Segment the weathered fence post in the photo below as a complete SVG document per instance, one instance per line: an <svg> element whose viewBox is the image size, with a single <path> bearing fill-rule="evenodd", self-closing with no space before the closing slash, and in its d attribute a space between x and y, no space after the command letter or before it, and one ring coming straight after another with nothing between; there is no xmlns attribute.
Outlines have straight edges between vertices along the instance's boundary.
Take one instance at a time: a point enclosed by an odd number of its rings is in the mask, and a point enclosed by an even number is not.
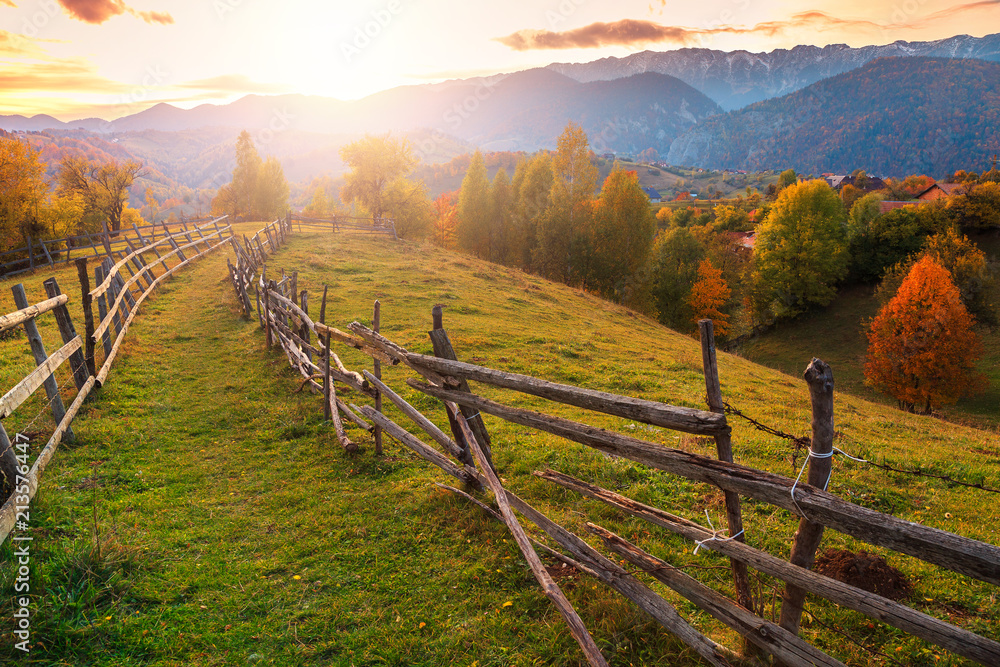
<svg viewBox="0 0 1000 667"><path fill-rule="evenodd" d="M100 322L104 322L108 314L107 303L107 298L110 292L104 292L98 296L98 314ZM105 328L102 337L102 343L106 358L110 354L112 345L110 338L110 332L109 328ZM101 285L105 278L105 274L104 261L94 268L95 278L95 284Z"/></svg>
<svg viewBox="0 0 1000 667"><path fill-rule="evenodd" d="M330 346L331 338L328 332L323 338L324 374L324 417L325 421L330 421L332 417L331 410L331 371L330 367L331 355ZM325 324L326 309L328 290L328 286L324 284L324 289L320 313L320 323Z"/></svg>
<svg viewBox="0 0 1000 667"><path fill-rule="evenodd" d="M65 345L78 337L68 310L65 305L59 305L53 311L63 341ZM82 389L89 377L86 361L82 350L78 348L69 358L76 386L78 390ZM55 277L45 280L43 284L47 294L51 298L56 297L62 293Z"/></svg>
<svg viewBox="0 0 1000 667"><path fill-rule="evenodd" d="M263 290L262 307L267 346L268 348L272 347L273 343L271 327L271 320L269 296L270 287L267 280L263 280Z"/></svg>
<svg viewBox="0 0 1000 667"><path fill-rule="evenodd" d="M113 256L113 253L110 241L110 233L107 225L107 221L102 221L102 226L103 232L101 237L106 253L109 258Z"/></svg>
<svg viewBox="0 0 1000 667"><path fill-rule="evenodd" d="M52 258L45 244L45 240L40 238L39 243L45 256L49 266L54 268L54 263Z"/></svg>
<svg viewBox="0 0 1000 667"><path fill-rule="evenodd" d="M173 249L177 252L177 256L179 257L181 261L186 261L187 259L180 247L177 243L175 239L171 237L168 237L168 240Z"/></svg>
<svg viewBox="0 0 1000 667"><path fill-rule="evenodd" d="M702 348L707 401L710 411L720 414L725 413L718 370L714 331L714 326L711 320L706 319L698 321ZM747 565L731 558L731 563L736 591L739 604L750 611L754 611L754 604ZM724 492L729 534L733 540L744 541L740 499L737 493L729 491ZM718 459L729 463L733 463L733 456L730 430L715 434ZM751 644L745 641L745 648L750 649Z"/></svg>
<svg viewBox="0 0 1000 667"><path fill-rule="evenodd" d="M374 430L375 450L376 455L381 455L383 451L382 429L380 425L376 422ZM374 301L373 320L373 330L377 335L380 331L380 325L381 313L380 300ZM382 377L381 370L381 362L377 357L373 357L373 368L375 378L381 381ZM375 391L375 410L381 414L382 412L382 393L376 386Z"/></svg>
<svg viewBox="0 0 1000 667"><path fill-rule="evenodd" d="M834 382L832 370L829 365L814 357L805 372L805 378L809 388L812 407L812 438L808 461L808 475L806 484L826 490L832 471L832 461L834 430L833 398ZM814 523L803 517L795 536L790 558L792 564L808 569L812 568L816 551L821 541L824 529L822 524ZM797 635L806 591L797 586L787 583L783 597L780 619L780 626Z"/></svg>
<svg viewBox="0 0 1000 667"><path fill-rule="evenodd" d="M441 305L435 305L432 310L433 330L429 333L432 343L435 356L451 360L457 361L457 357L446 331L443 327L443 314ZM458 406L476 437L491 468L495 469L492 458L491 445L491 440L478 410L464 406ZM471 449L456 418L449 413L449 422L457 443L462 447L464 455L463 462L473 464L473 458ZM471 394L470 389L467 381L462 379L457 390Z"/></svg>
<svg viewBox="0 0 1000 667"><path fill-rule="evenodd" d="M96 369L94 357L95 349L95 343L93 339L94 328L93 311L93 298L90 294L90 283L86 257L75 260L82 293L82 304L85 321L85 361L90 376L96 375Z"/></svg>
<svg viewBox="0 0 1000 667"><path fill-rule="evenodd" d="M23 324L36 364L40 366L45 362L48 356L34 319L29 319ZM43 383L48 400L51 404L54 420L57 425L62 421L65 414L65 408L59 393L59 389L54 372ZM12 287L12 291L16 307L21 310L30 306L22 283L18 283ZM71 426L66 425L65 436L69 442L75 439Z"/></svg>
<svg viewBox="0 0 1000 667"><path fill-rule="evenodd" d="M302 322L299 329L299 335L306 344L311 344L311 336L309 326L307 322ZM308 307L308 290L302 290L300 296L300 301L303 312L308 316L309 312ZM309 349L304 349L303 351L310 362L313 362L312 354Z"/></svg>

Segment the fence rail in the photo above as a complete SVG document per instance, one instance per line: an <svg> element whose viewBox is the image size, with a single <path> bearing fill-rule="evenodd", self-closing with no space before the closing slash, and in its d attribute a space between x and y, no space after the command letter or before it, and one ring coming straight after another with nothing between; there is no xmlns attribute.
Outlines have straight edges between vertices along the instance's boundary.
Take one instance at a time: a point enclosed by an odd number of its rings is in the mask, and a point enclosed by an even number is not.
<svg viewBox="0 0 1000 667"><path fill-rule="evenodd" d="M85 333L83 337L77 334L66 305L70 297L62 293L54 277L44 281L48 299L29 305L23 286L17 283L12 289L18 310L0 317L0 332L19 326L24 327L37 367L0 398L0 420L10 417L39 387L44 387L56 428L46 444L37 454L29 469L29 444L16 435L12 442L1 420L0 423L0 488L4 502L0 510L0 544L22 520L27 523L30 506L45 468L63 439L73 440L71 424L90 391L104 383L139 306L163 280L191 262L228 243L232 237L231 227L221 218L192 228L182 225L183 231L160 236L154 231L144 236L139 228L134 229L142 244L127 243L117 262L113 254L104 257L94 271L96 287L90 290L87 258L76 258L83 299ZM52 355L48 355L34 320L50 311L54 314L64 345ZM67 409L63 403L60 389L55 372L68 362L77 394ZM96 369L95 354L99 344L105 355L101 366ZM100 318L95 325L92 302L97 299ZM165 244L174 249L164 254L157 249ZM180 258L185 248L193 253L189 257ZM155 272L154 265L165 269L159 276ZM178 246L178 238L186 243Z"/></svg>
<svg viewBox="0 0 1000 667"><path fill-rule="evenodd" d="M298 223L300 232L304 231L303 226L314 229L327 230L334 232L345 230L365 231L370 233L391 235L394 239L398 240L394 220L387 218L368 218L353 216L335 216L329 219L305 217L297 214L291 214L289 221Z"/></svg>
<svg viewBox="0 0 1000 667"><path fill-rule="evenodd" d="M883 622L930 643L984 665L1000 665L1000 643L888 599L811 571L824 526L994 585L1000 585L1000 547L880 513L846 501L824 490L830 471L823 444L833 432L832 371L820 360L812 360L806 376L812 398L814 423L807 478L803 481L733 463L718 374L710 322L701 325L709 410L683 408L570 386L459 361L444 329L439 306L432 314L434 356L412 353L359 322L351 322L346 332L324 323L326 289L318 323L309 316L307 292L297 292L298 273L268 280L264 263L247 266L253 248L233 242L237 264L229 269L241 311L249 317L254 308L269 345L278 345L309 388L324 395L324 409L346 451L356 452L339 415L371 432L378 428L473 491L490 489L500 508L497 512L467 492L442 486L478 504L509 527L544 592L555 602L592 666L606 663L556 584L534 567L536 548L577 567L634 601L712 665L728 665L740 657L690 626L671 605L613 560L624 558L739 633L747 644L771 655L781 664L841 665L840 661L804 641L798 634L804 594L810 593ZM639 517L732 559L737 600L731 600L602 527L588 522L586 527L614 556L610 559L503 487L495 473L483 413L719 488L726 496L729 531L718 531L552 470L534 471L539 478ZM719 459L702 456L546 414L515 408L473 393L470 381L682 432L713 436L719 446ZM765 502L801 518L790 562L745 544L739 503L742 496ZM442 402L452 431L449 436L370 371L348 372L331 348L334 342L365 352L376 363L404 364L421 377L407 379L408 386ZM739 583L749 567L787 583L780 624L761 618L760 604ZM512 508L534 522L565 550L564 554L528 540ZM380 398L389 400L439 447L428 444L382 414ZM348 385L361 395L378 400L377 406L346 404L336 398L335 381Z"/></svg>
<svg viewBox="0 0 1000 667"><path fill-rule="evenodd" d="M170 227L179 227L187 231L189 224L220 221L224 218L204 218L175 222L164 222L138 226L134 225L111 231L105 226L103 232L86 232L68 237L49 239L38 239L27 236L27 246L0 252L0 277L20 274L44 266L53 267L57 264L68 263L80 258L90 259L131 250L134 242L143 246L149 241L166 238L172 234Z"/></svg>

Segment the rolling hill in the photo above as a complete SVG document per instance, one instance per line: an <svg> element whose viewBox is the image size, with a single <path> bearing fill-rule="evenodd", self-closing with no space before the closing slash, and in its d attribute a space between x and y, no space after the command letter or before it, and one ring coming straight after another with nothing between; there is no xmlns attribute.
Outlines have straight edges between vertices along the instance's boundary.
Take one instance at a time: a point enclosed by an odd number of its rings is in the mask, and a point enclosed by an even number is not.
<svg viewBox="0 0 1000 667"><path fill-rule="evenodd" d="M47 468L32 516L35 609L31 629L42 637L33 659L95 665L239 663L290 665L325 664L580 664L581 655L521 560L510 534L477 508L433 486L445 476L388 438L384 457L375 457L366 432L350 429L366 450L351 458L339 450L316 396L296 391L300 379L277 349L268 349L256 321L240 319L221 253L194 264L143 306L108 383L92 395L75 424L79 444L60 450ZM375 297L382 302L382 333L412 351L429 353L430 308L445 303L444 325L462 360L576 385L692 407L705 404L699 343L633 312L573 288L429 246L356 236L295 233L269 265L299 271L299 286L316 296L328 285L327 321L342 328L355 319L367 321ZM487 416L497 465L508 486L554 519L583 535L585 520L601 523L728 593L727 561L657 528L556 489L530 473L549 466L704 524L704 513L724 514L717 488L690 482ZM998 484L996 435L898 411L837 392L837 446L855 454ZM997 543L998 497L932 480L889 474L838 458L830 491L895 516ZM602 646L622 664L684 666L699 664L641 611L582 574L572 573L559 581ZM802 380L724 353L719 359L724 397L735 406L772 426L799 436L810 432L809 394ZM860 647L815 622L807 637L849 665L924 664L927 646L827 602L809 600L810 614L861 641ZM913 559L888 556L916 585L910 602L924 612L996 638L995 587L942 573ZM621 432L687 451L715 456L715 442L489 388L489 397ZM793 444L733 419L736 461L788 476ZM758 502L745 503L748 543L784 554L799 522L789 513ZM385 380L446 430L442 406L406 386L407 368L385 365ZM4 387L25 367L26 341L20 337L1 346ZM732 646L736 640L715 621L681 601L677 609L710 636ZM858 550L860 544L830 530L823 546ZM359 352L344 347L343 362L352 369L368 368ZM41 273L20 277L32 297L42 294ZM76 282L73 266L54 271L68 293ZM1 656L13 654L12 627L0 631ZM42 332L47 341L59 336L50 317ZM0 598L0 613L10 613L14 593ZM349 402L371 402L355 392L343 392ZM768 586L763 589L766 614L774 603ZM71 313L79 319L79 299L70 298ZM97 539L106 560L93 556Z"/></svg>

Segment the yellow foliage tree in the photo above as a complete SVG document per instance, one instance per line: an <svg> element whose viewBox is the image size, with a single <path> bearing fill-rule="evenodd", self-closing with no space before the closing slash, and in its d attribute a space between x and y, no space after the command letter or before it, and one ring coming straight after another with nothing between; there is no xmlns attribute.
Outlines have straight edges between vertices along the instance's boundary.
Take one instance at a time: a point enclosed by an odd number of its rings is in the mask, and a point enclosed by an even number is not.
<svg viewBox="0 0 1000 667"><path fill-rule="evenodd" d="M22 246L25 235L38 235L45 232L39 226L39 210L48 191L48 186L43 177L44 165L40 162L38 153L26 142L13 137L0 137L0 248L5 248Z"/></svg>

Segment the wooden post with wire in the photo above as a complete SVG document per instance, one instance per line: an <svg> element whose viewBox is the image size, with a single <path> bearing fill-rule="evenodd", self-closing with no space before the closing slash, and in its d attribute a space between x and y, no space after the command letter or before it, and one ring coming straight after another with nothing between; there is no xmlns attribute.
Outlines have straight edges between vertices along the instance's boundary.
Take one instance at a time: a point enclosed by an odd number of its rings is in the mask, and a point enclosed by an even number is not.
<svg viewBox="0 0 1000 667"><path fill-rule="evenodd" d="M706 387L706 400L711 412L725 415L718 368L713 322L709 318L698 321L703 357L703 364ZM735 559L730 558L738 604L748 610L755 613L751 584L746 564ZM730 539L744 543L740 496L736 492L724 491L725 506ZM719 460L733 464L733 455L730 429L714 434ZM749 652L755 651L753 645L744 639L744 651Z"/></svg>
<svg viewBox="0 0 1000 667"><path fill-rule="evenodd" d="M826 491L831 476L834 432L833 394L834 382L832 370L829 365L815 357L805 371L805 378L809 388L812 407L812 439L807 463L809 468L807 480L801 480L801 473L792 489L792 499L795 500L795 489L798 484L806 484ZM811 570L824 530L823 524L811 522L803 515L795 536L790 558L791 564ZM793 633L798 633L806 591L799 587L788 583L783 596L780 619L780 626Z"/></svg>

